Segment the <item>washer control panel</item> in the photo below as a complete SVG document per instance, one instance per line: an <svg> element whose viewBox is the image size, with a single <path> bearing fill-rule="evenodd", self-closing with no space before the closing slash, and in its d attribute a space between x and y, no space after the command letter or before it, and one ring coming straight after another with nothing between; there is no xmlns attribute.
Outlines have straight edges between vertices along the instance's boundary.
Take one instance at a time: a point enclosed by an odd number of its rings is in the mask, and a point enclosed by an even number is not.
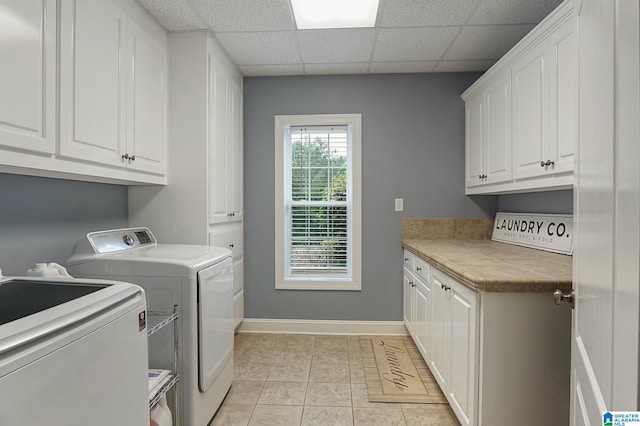
<svg viewBox="0 0 640 426"><path fill-rule="evenodd" d="M89 233L87 237L95 252L100 254L117 252L145 246L156 245L157 241L149 229L140 227L142 228L131 228L103 231Z"/></svg>

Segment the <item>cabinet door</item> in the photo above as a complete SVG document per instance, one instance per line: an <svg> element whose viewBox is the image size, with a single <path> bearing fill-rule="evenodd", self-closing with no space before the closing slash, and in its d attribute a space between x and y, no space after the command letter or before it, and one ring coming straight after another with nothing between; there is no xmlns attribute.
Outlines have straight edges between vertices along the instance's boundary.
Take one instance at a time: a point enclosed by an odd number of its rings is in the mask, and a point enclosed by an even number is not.
<svg viewBox="0 0 640 426"><path fill-rule="evenodd" d="M449 375L450 341L450 310L447 295L448 281L448 277L439 270L432 268L432 291L433 299L431 304L432 308L430 325L428 328L429 336L427 337L431 343L431 358L429 366L436 380L445 393L448 386Z"/></svg>
<svg viewBox="0 0 640 426"><path fill-rule="evenodd" d="M485 91L485 111L484 124L485 128L484 145L484 174L487 176L483 183L493 183L505 181L511 179L511 72L507 70L495 79Z"/></svg>
<svg viewBox="0 0 640 426"><path fill-rule="evenodd" d="M477 327L477 294L451 279L450 284L451 289L448 294L450 303L451 320L450 335L451 348L450 353L450 376L447 394L452 408L463 425L470 425L475 424L475 395L477 351L476 345Z"/></svg>
<svg viewBox="0 0 640 426"><path fill-rule="evenodd" d="M33 1L15 0L4 0L0 13L5 19L2 24L3 41L0 45L0 56L2 60L0 67L0 139L0 145L40 152L51 153L55 152L55 142L56 40L56 0Z"/></svg>
<svg viewBox="0 0 640 426"><path fill-rule="evenodd" d="M512 71L513 79L513 143L514 177L522 178L544 174L544 166L541 166L541 161L546 161L544 146L548 140L544 129L547 124L546 116L548 103L546 90L548 86L547 70L548 42L544 40L534 47L515 64Z"/></svg>
<svg viewBox="0 0 640 426"><path fill-rule="evenodd" d="M549 95L550 129L548 141L548 151L545 156L556 163L549 169L556 173L569 172L574 169L574 155L578 140L578 112L579 107L578 102L579 78L577 18L571 18L550 35L550 86Z"/></svg>
<svg viewBox="0 0 640 426"><path fill-rule="evenodd" d="M230 111L230 93L229 78L222 68L215 60L213 56L209 54L209 76L210 104L209 119L210 133L209 138L210 150L210 164L209 168L210 188L210 223L228 222L229 214L227 191L229 187L229 177L228 148L229 128L228 124Z"/></svg>
<svg viewBox="0 0 640 426"><path fill-rule="evenodd" d="M413 311L412 292L414 284L415 279L413 275L405 269L403 271L403 317L404 323L411 336L413 336Z"/></svg>
<svg viewBox="0 0 640 426"><path fill-rule="evenodd" d="M228 192L229 202L229 208L231 215L230 220L238 221L242 220L242 162L243 158L242 119L242 90L236 82L231 81L230 89L230 115L229 119L230 129L229 147L228 151L230 156L229 163L231 168L229 180L230 188Z"/></svg>
<svg viewBox="0 0 640 426"><path fill-rule="evenodd" d="M126 154L133 158L127 161L129 166L138 170L162 174L166 173L165 150L166 142L166 49L160 45L138 25L133 20L128 20L127 101L128 99Z"/></svg>
<svg viewBox="0 0 640 426"><path fill-rule="evenodd" d="M465 120L466 170L466 187L475 186L484 183L484 172L483 168L484 158L484 127L483 122L484 116L483 112L484 104L484 93L480 92L476 97L467 101L465 105Z"/></svg>
<svg viewBox="0 0 640 426"><path fill-rule="evenodd" d="M415 323L414 330L416 344L428 364L431 358L431 345L428 339L429 334L428 329L431 318L431 288L429 284L424 282L421 278L416 281L415 314Z"/></svg>
<svg viewBox="0 0 640 426"><path fill-rule="evenodd" d="M126 90L124 66L125 60L125 37L126 17L121 10L110 1L104 0L61 0L60 105L60 154L79 159L113 165L123 165L124 161L121 156L125 143L125 100Z"/></svg>

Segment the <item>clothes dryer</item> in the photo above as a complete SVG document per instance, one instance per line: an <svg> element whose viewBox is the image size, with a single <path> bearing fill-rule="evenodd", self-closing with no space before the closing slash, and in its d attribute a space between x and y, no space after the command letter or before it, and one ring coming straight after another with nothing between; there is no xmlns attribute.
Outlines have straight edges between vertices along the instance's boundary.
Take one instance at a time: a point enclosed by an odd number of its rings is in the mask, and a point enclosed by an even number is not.
<svg viewBox="0 0 640 426"><path fill-rule="evenodd" d="M177 385L181 403L173 409L177 424L188 426L206 426L214 415L229 389L233 378L233 342L234 326L233 303L233 279L231 251L225 248L193 245L158 244L154 236L148 228L128 228L88 233L87 237L77 243L71 256L66 263L68 272L75 277L110 279L134 283L145 289L149 312L172 312L175 304L178 308L180 325L178 335L173 337L171 327L166 327L149 339L149 367L172 369L174 355L177 359L179 381ZM178 351L174 354L174 346L169 343L178 338Z"/></svg>

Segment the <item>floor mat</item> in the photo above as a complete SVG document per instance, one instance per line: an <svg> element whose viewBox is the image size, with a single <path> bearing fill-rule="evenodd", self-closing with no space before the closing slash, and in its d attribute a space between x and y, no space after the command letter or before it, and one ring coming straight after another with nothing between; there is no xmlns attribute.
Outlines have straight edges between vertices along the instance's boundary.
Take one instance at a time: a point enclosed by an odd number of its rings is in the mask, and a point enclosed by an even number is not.
<svg viewBox="0 0 640 426"><path fill-rule="evenodd" d="M437 403L448 403L418 350L410 339L404 339L400 337L391 337L389 338L361 338L360 342L362 355L362 359L369 402Z"/></svg>

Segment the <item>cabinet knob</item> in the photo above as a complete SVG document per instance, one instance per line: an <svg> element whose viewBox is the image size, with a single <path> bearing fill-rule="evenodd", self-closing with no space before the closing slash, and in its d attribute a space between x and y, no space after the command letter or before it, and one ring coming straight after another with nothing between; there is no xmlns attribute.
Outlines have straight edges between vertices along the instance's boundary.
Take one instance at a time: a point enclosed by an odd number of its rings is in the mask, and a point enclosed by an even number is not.
<svg viewBox="0 0 640 426"><path fill-rule="evenodd" d="M133 155L129 156L128 153L126 153L120 157L124 160L128 160L135 161L135 155Z"/></svg>
<svg viewBox="0 0 640 426"><path fill-rule="evenodd" d="M551 160L547 160L545 163L545 161L541 161L540 166L541 164L541 167L551 166L555 164L555 162Z"/></svg>
<svg viewBox="0 0 640 426"><path fill-rule="evenodd" d="M546 164L545 161L541 161L540 164L541 167L545 167Z"/></svg>
<svg viewBox="0 0 640 426"><path fill-rule="evenodd" d="M418 266L417 268L416 266L416 271L422 271L422 268Z"/></svg>
<svg viewBox="0 0 640 426"><path fill-rule="evenodd" d="M414 281L409 281L408 284L412 287L414 287L415 286L413 282Z"/></svg>
<svg viewBox="0 0 640 426"><path fill-rule="evenodd" d="M553 296L555 304L559 305L564 301L568 302L571 305L572 309L575 307L575 291L572 289L569 293L565 294L559 289L556 289L553 294Z"/></svg>
<svg viewBox="0 0 640 426"><path fill-rule="evenodd" d="M483 174L482 173L479 177L480 180L483 180L487 178L487 175Z"/></svg>
<svg viewBox="0 0 640 426"><path fill-rule="evenodd" d="M234 244L232 243L228 245L230 246L229 247L232 249L234 248Z"/></svg>
<svg viewBox="0 0 640 426"><path fill-rule="evenodd" d="M133 161L135 161L136 158L135 155L131 155L133 156L130 156L130 160Z"/></svg>
<svg viewBox="0 0 640 426"><path fill-rule="evenodd" d="M129 158L129 156L126 152L125 154L120 157L124 160L128 160Z"/></svg>
<svg viewBox="0 0 640 426"><path fill-rule="evenodd" d="M409 261L409 258L405 257L404 260L405 262Z"/></svg>

